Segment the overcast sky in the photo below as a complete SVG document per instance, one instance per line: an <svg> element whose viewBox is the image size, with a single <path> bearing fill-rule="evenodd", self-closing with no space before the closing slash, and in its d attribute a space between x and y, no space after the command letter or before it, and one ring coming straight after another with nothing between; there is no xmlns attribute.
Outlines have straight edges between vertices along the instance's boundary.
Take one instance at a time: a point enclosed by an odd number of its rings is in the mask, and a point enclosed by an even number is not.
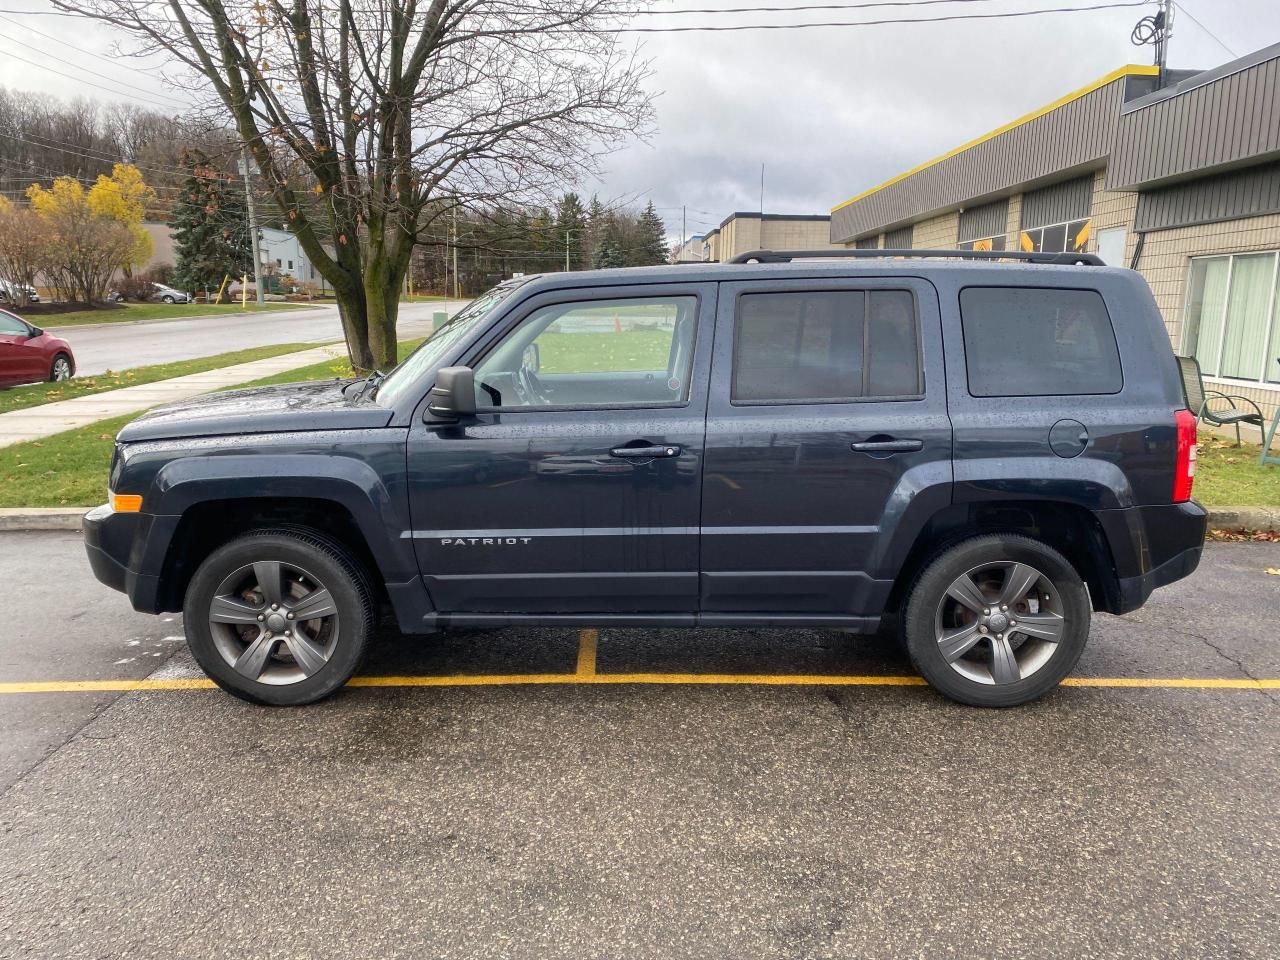
<svg viewBox="0 0 1280 960"><path fill-rule="evenodd" d="M731 211L760 208L760 165L765 164L764 210L776 213L826 213L833 205L918 163L1034 109L1128 62L1150 63L1151 47L1133 48L1128 38L1135 21L1155 8L1148 6L986 21L756 32L661 34L646 39L643 52L653 61L658 130L648 143L632 143L606 159L602 182L581 187L609 198L653 199L674 237L680 233L680 204L687 204L689 233L711 229ZM86 57L64 43L107 54L113 39L104 27L65 18L2 13L0 23L0 83L13 89L44 90L61 97L112 95L52 71L79 76L83 73L55 56L143 89L163 105L166 90L131 61L114 64ZM1188 0L1177 16L1169 61L1176 68L1208 68L1233 58L1190 17L1198 19L1238 56L1280 40L1280 3L1275 0ZM1106 0L984 0L980 2L808 13L643 17L643 25L825 21L936 16L951 12L993 12L1095 4ZM660 9L791 5L859 0L661 0ZM0 10L49 10L46 0L0 0ZM27 26L61 39L63 43L28 31ZM110 86L103 77L90 75L86 80Z"/></svg>

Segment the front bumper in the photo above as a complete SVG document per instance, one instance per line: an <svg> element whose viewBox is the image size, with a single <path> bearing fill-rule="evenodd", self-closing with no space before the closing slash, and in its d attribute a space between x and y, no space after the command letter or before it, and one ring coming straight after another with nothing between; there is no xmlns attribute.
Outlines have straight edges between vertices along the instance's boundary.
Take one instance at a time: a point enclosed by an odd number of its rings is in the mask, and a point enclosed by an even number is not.
<svg viewBox="0 0 1280 960"><path fill-rule="evenodd" d="M146 538L137 536L154 518L138 513L117 513L106 503L87 513L83 521L83 538L91 569L98 580L111 588L125 593L136 610L151 613L160 612L158 602L159 576L141 574L134 559L136 547Z"/></svg>

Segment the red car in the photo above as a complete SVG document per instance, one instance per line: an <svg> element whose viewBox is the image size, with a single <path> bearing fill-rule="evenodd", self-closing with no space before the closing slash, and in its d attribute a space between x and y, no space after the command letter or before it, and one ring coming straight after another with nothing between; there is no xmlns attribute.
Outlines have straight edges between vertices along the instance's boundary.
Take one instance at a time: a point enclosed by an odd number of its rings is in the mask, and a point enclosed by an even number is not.
<svg viewBox="0 0 1280 960"><path fill-rule="evenodd" d="M74 373L75 365L74 356L68 343L43 331L8 311L0 310L0 388L36 382L68 380Z"/></svg>

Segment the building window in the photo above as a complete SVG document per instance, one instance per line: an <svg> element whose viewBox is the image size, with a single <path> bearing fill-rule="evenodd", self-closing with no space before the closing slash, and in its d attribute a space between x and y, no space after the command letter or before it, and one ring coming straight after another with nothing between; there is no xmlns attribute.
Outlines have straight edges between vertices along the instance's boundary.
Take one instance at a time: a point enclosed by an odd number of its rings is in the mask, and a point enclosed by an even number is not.
<svg viewBox="0 0 1280 960"><path fill-rule="evenodd" d="M1280 321L1277 314L1280 299L1277 295L1277 252L1192 258L1182 341L1182 352L1196 357L1204 374L1261 383L1280 383Z"/></svg>
<svg viewBox="0 0 1280 960"><path fill-rule="evenodd" d="M1006 239L1004 235L992 237L958 242L958 248L962 250L987 251L1003 251L1006 247Z"/></svg>
<svg viewBox="0 0 1280 960"><path fill-rule="evenodd" d="M1086 248L1091 232L1091 219L1081 219L1065 223L1061 223L1023 230L1020 235L1020 248L1026 252L1044 252L1051 253L1068 252L1083 252Z"/></svg>

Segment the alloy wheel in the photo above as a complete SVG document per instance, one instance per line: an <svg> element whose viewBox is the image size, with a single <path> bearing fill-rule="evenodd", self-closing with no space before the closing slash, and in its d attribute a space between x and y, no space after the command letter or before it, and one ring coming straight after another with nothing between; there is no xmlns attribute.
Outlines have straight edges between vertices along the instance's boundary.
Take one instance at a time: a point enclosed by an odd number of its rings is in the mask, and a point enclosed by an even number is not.
<svg viewBox="0 0 1280 960"><path fill-rule="evenodd" d="M328 588L315 576L297 565L274 560L264 560L240 567L223 580L209 605L208 620L215 648L227 663L245 679L265 684L282 685L300 682L321 670L332 657L339 638L338 607Z"/></svg>
<svg viewBox="0 0 1280 960"><path fill-rule="evenodd" d="M1053 582L1035 566L1015 561L995 561L976 566L955 579L947 589L935 614L935 639L943 657L953 670L974 682L991 685L1009 684L1024 680L1043 668L1057 651L1066 627L1062 600Z"/></svg>
<svg viewBox="0 0 1280 960"><path fill-rule="evenodd" d="M54 361L53 368L53 380L59 382L69 380L71 376L71 367L69 361L64 357L59 357Z"/></svg>

